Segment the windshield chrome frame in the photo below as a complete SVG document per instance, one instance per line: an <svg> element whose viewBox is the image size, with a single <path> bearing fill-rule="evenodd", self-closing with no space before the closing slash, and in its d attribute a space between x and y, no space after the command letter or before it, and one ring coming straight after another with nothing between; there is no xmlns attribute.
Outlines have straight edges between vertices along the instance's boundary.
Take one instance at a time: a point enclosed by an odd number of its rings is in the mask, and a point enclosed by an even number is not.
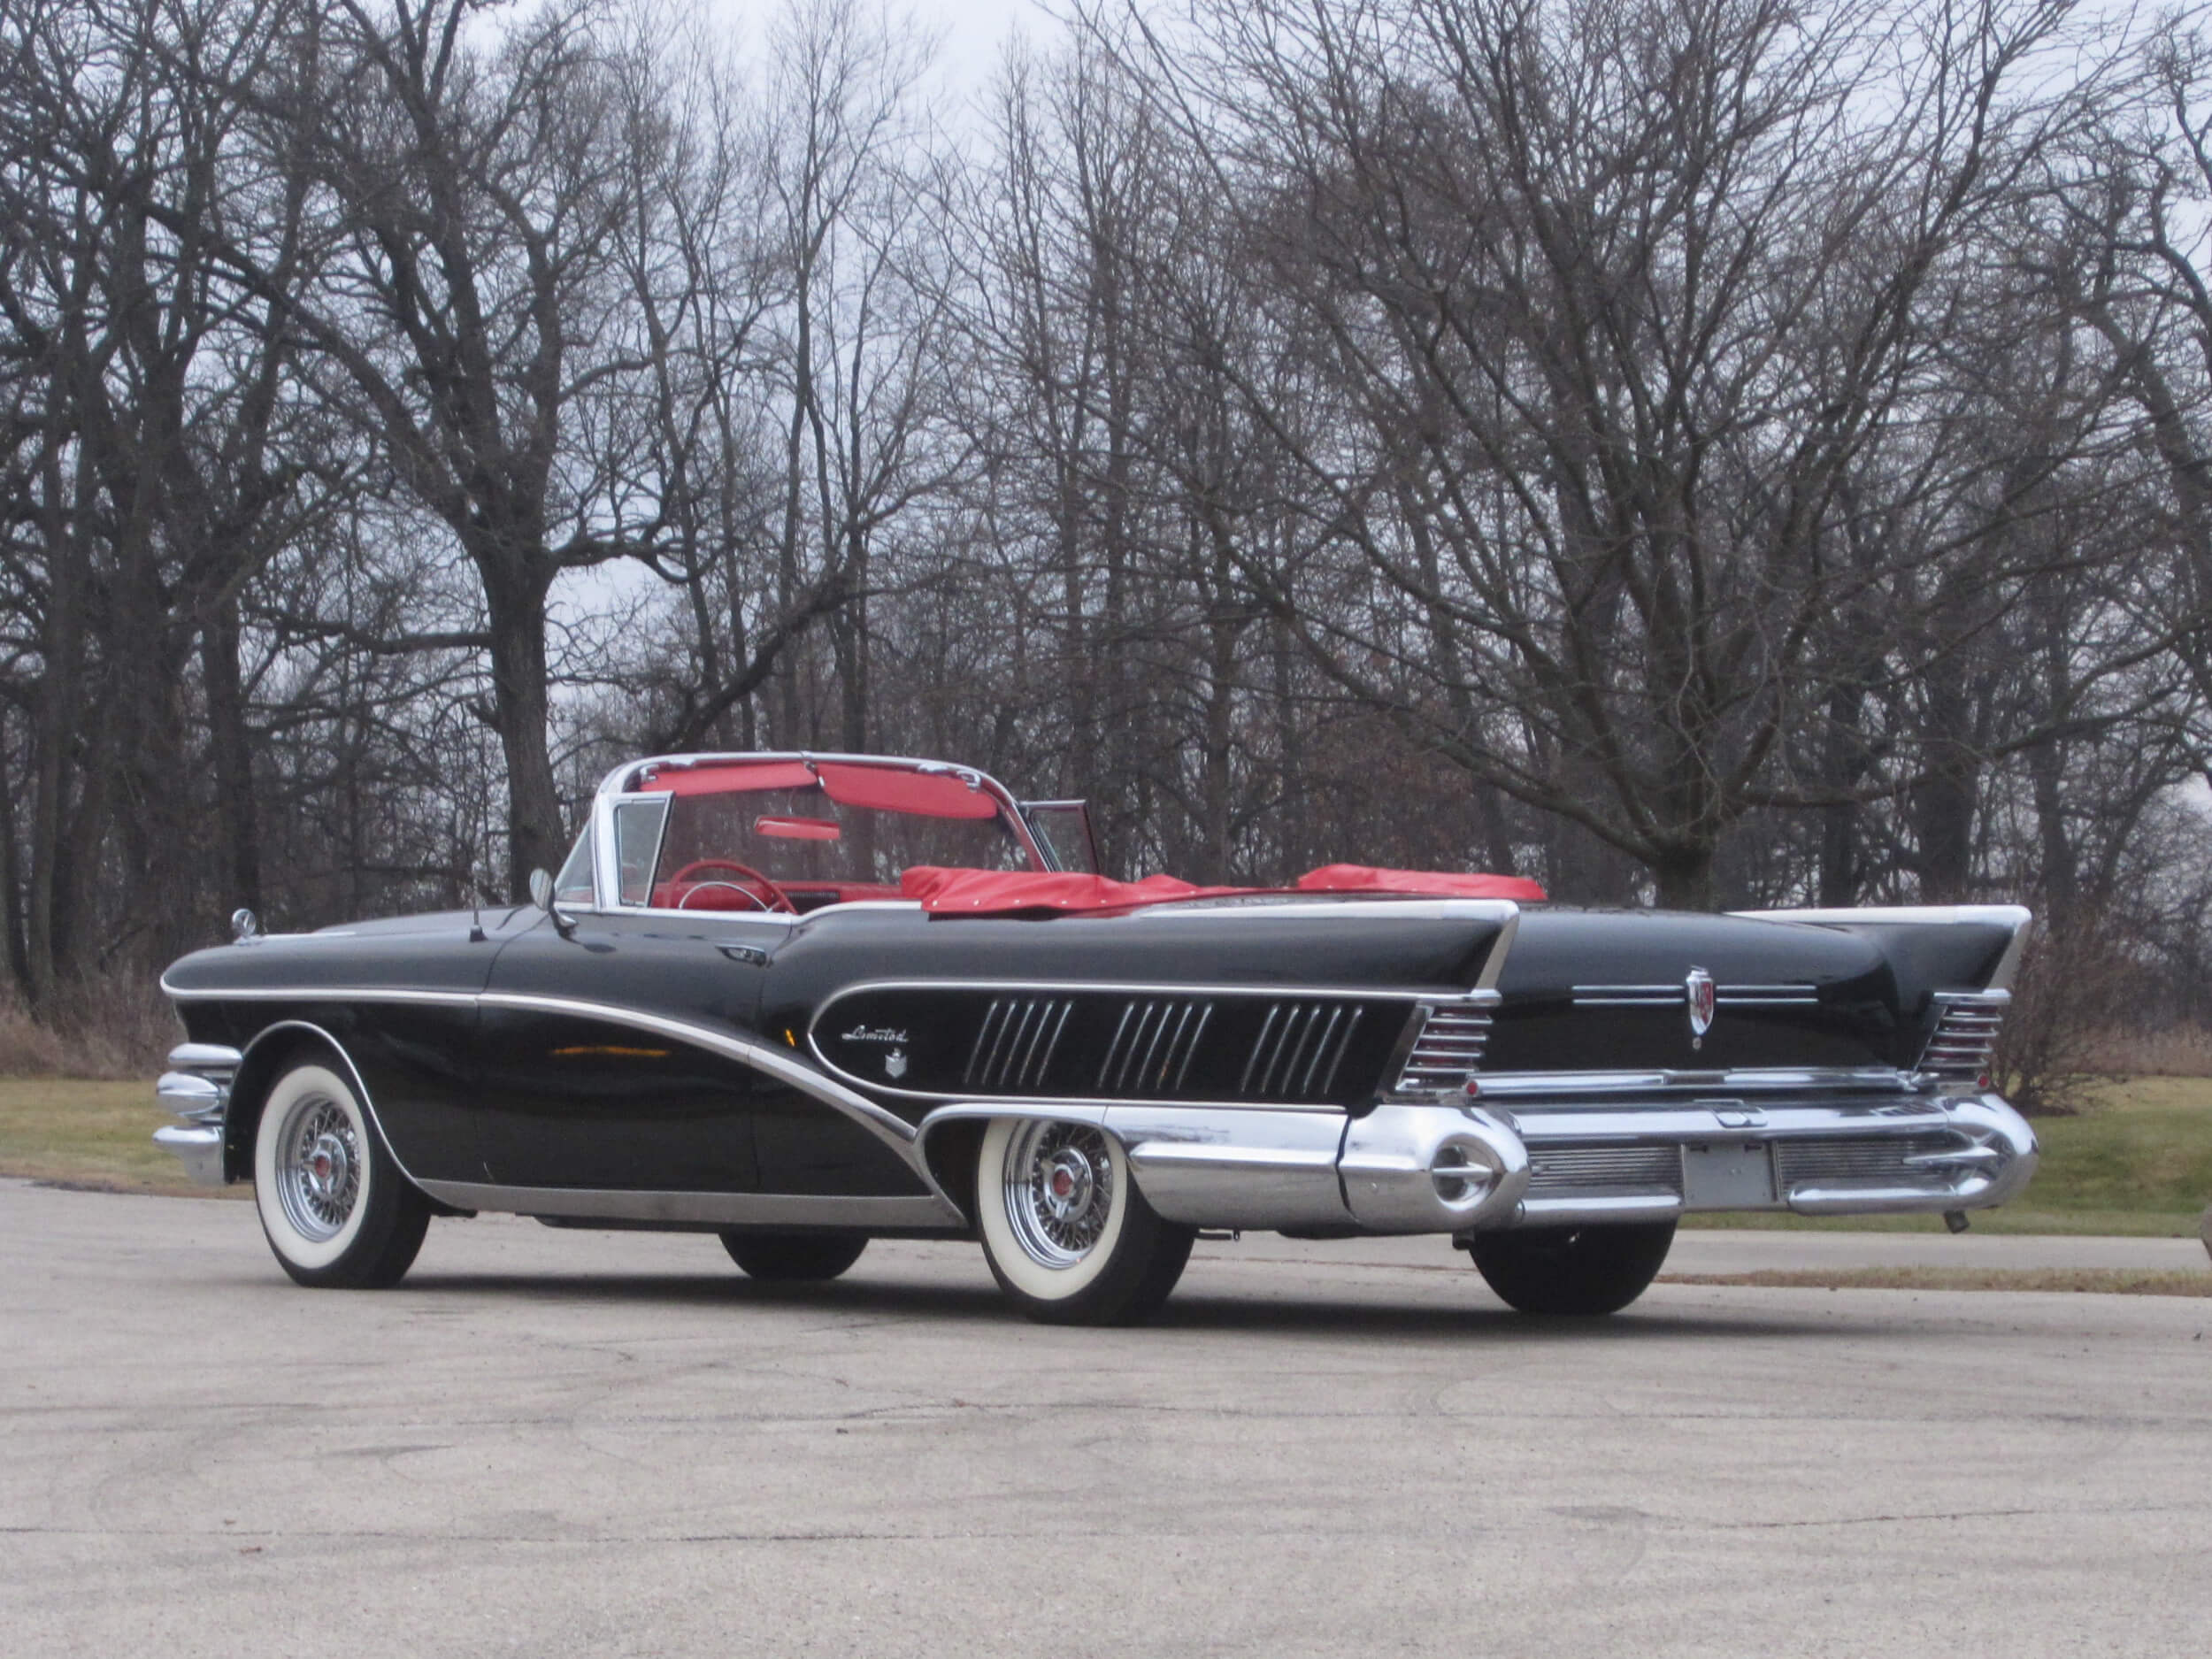
<svg viewBox="0 0 2212 1659"><path fill-rule="evenodd" d="M966 781L994 802L1002 823L1009 823L1034 871L1050 872L1057 867L1031 829L1017 799L998 780L977 768L914 757L814 751L717 751L649 757L626 762L606 773L594 796L589 816L595 897L591 913L682 918L695 921L771 921L788 926L816 912L695 910L672 907L634 906L620 902L620 874L614 828L616 808L623 803L661 797L672 803L674 791L632 787L633 781L649 769L685 769L709 765L783 762L872 764L933 775L949 774ZM902 901L872 900L844 902L907 902ZM661 835L667 834L664 814Z"/></svg>

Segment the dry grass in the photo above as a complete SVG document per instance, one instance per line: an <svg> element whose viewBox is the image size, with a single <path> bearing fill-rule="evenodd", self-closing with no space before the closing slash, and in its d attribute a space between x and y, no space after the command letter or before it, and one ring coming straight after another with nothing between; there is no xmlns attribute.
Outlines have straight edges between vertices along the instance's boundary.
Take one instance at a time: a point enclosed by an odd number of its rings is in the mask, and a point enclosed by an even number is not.
<svg viewBox="0 0 2212 1659"><path fill-rule="evenodd" d="M2198 1026L2179 1026L2155 1033L2108 1028L2086 1039L2084 1058L2085 1071L2108 1078L2173 1077L2212 1078L2212 1029Z"/></svg>
<svg viewBox="0 0 2212 1659"><path fill-rule="evenodd" d="M0 1174L106 1191L201 1196L244 1196L248 1187L207 1188L188 1184L175 1157L152 1144L153 1130L175 1120L156 1103L150 1081L142 1078L128 1082L51 1079L0 1080Z"/></svg>
<svg viewBox="0 0 2212 1659"><path fill-rule="evenodd" d="M1763 1271L1737 1274L1661 1274L1662 1284L1779 1288L2043 1292L2197 1297L2212 1298L2212 1271L2075 1269L2013 1270L1902 1266L1863 1269Z"/></svg>
<svg viewBox="0 0 2212 1659"><path fill-rule="evenodd" d="M119 1080L151 1077L159 1071L165 1055L184 1034L171 1006L154 983L134 977L88 980L63 989L49 1018L35 1021L19 1002L0 998L0 1078L71 1078Z"/></svg>

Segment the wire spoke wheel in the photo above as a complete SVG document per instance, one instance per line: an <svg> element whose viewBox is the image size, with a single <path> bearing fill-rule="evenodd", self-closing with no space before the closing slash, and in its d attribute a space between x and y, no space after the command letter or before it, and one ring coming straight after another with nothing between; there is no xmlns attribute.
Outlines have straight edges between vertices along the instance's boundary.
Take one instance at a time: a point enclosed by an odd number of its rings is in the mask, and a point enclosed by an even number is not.
<svg viewBox="0 0 2212 1659"><path fill-rule="evenodd" d="M1119 1141L1096 1125L1070 1121L1005 1118L991 1120L981 1139L976 1168L977 1218L988 1263L1002 1287L1033 1317L1049 1322L1099 1324L1132 1322L1151 1314L1171 1292L1188 1257L1195 1229L1164 1221L1138 1190Z"/></svg>
<svg viewBox="0 0 2212 1659"><path fill-rule="evenodd" d="M1113 1162L1104 1133L1088 1125L1052 1122L1026 1123L1009 1144L1004 1168L1005 1202L1016 1239L1033 1260L1051 1270L1071 1268L1096 1248L1105 1233L1118 1190Z"/></svg>
<svg viewBox="0 0 2212 1659"><path fill-rule="evenodd" d="M396 1283L413 1263L430 1218L428 1202L401 1171L367 1114L357 1085L335 1067L303 1059L279 1074L262 1100L253 1142L255 1197L265 1235L280 1265L297 1283L319 1287L379 1287Z"/></svg>
<svg viewBox="0 0 2212 1659"><path fill-rule="evenodd" d="M334 1100L311 1093L294 1103L280 1131L278 1157L279 1196L288 1218L303 1236L319 1242L335 1237L343 1228L360 1196L360 1145L353 1122Z"/></svg>

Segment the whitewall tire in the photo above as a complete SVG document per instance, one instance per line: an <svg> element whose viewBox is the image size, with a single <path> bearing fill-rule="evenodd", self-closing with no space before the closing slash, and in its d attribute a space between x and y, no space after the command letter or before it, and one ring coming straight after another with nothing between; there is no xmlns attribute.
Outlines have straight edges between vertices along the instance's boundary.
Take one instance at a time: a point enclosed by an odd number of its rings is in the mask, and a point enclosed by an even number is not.
<svg viewBox="0 0 2212 1659"><path fill-rule="evenodd" d="M1060 1120L1000 1118L991 1120L979 1143L976 1183L978 1218L987 1262L1001 1287L1033 1318L1052 1323L1111 1324L1141 1319L1154 1312L1172 1289L1187 1260L1195 1230L1164 1222L1152 1209L1133 1180L1125 1155L1117 1140L1093 1125Z"/></svg>
<svg viewBox="0 0 2212 1659"><path fill-rule="evenodd" d="M329 1065L309 1060L290 1066L276 1079L263 1104L254 1143L254 1190L264 1232L282 1268L296 1282L319 1287L380 1288L399 1281L420 1248L429 1217L428 1202L403 1176L350 1082Z"/></svg>

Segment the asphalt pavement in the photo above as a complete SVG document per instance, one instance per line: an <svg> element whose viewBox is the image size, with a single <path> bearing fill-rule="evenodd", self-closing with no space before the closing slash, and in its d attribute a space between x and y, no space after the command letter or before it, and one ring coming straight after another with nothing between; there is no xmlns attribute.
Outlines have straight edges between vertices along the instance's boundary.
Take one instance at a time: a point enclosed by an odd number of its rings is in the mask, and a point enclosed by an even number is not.
<svg viewBox="0 0 2212 1659"><path fill-rule="evenodd" d="M246 1205L63 1192L0 1182L0 1647L17 1655L2203 1655L2212 1632L2212 1300L2049 1294L1778 1290L1661 1285L1623 1317L1586 1326L1512 1316L1440 1241L1205 1244L1159 1324L1127 1332L1042 1328L1009 1312L972 1246L879 1242L836 1285L787 1290L743 1280L709 1237L555 1231L511 1218L436 1223L415 1273L393 1293L306 1293L281 1277ZM1670 1267L1691 1272L1965 1257L1977 1266L2209 1266L2196 1242L1705 1232L1683 1235Z"/></svg>

